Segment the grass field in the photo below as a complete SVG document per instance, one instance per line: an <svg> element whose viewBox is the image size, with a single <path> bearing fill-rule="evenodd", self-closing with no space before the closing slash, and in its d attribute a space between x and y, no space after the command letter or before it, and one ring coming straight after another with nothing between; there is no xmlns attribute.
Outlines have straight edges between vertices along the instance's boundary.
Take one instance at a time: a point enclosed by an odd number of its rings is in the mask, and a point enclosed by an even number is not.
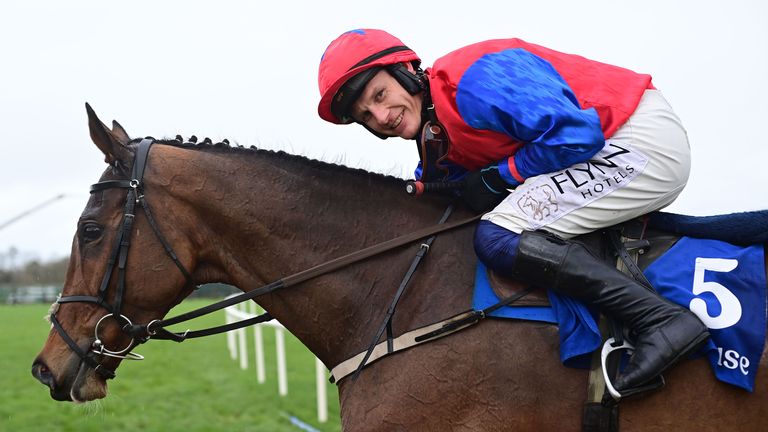
<svg viewBox="0 0 768 432"><path fill-rule="evenodd" d="M230 358L225 334L178 343L166 341L151 341L136 350L147 358L143 361L124 361L117 371L117 378L109 382L109 394L106 399L81 405L54 401L49 395L48 389L36 381L30 373L31 363L40 350L49 330L49 324L42 320L48 305L0 305L0 352L3 366L0 370L0 431L11 431L289 431L302 430L287 418L293 416L321 431L339 431L338 398L335 386L328 385L329 421L323 424L318 423L316 412L314 362L312 354L296 339L287 334L286 343L289 378L289 394L285 398L278 396L274 354L274 330L264 329L267 381L263 385L257 382L252 360L250 369L244 371ZM188 326L194 329L223 324L224 312L218 312L194 321ZM212 303L207 300L187 300L173 314ZM253 356L252 335L248 338L249 352Z"/></svg>

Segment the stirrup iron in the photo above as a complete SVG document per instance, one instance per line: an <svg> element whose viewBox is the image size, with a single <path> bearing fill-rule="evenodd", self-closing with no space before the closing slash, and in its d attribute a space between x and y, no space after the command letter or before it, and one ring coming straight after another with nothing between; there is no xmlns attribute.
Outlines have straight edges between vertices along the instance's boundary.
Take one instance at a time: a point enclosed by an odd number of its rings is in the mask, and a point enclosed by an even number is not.
<svg viewBox="0 0 768 432"><path fill-rule="evenodd" d="M616 403L620 401L622 397L626 397L640 393L661 388L665 385L665 378L661 375L647 383L640 386L627 389L622 393L616 390L608 374L606 364L608 356L615 351L622 350L626 350L630 353L634 350L634 346L625 339L622 344L618 345L613 337L609 337L602 346L601 355L601 367L607 391Z"/></svg>

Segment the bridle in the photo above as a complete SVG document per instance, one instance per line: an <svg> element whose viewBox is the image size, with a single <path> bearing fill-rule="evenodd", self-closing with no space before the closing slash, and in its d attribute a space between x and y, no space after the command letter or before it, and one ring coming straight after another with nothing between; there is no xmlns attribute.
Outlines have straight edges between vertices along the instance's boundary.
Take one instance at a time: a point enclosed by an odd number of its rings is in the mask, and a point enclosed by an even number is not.
<svg viewBox="0 0 768 432"><path fill-rule="evenodd" d="M96 183L91 186L90 193L116 188L128 189L122 218L97 296L83 295L60 296L50 315L51 324L70 348L85 363L106 379L115 378L115 372L105 367L95 359L96 355L133 360L140 360L144 357L129 350L146 341L153 333L147 330L142 334L136 327L147 329L152 323L146 326L135 326L129 318L122 314L122 304L126 288L125 281L126 266L136 208L136 204L141 204L150 225L157 238L163 246L167 254L185 277L187 286L193 284L192 278L161 233L153 217L148 204L143 195L143 176L150 149L154 141L150 139L144 139L138 144L132 169L130 180L109 180ZM75 302L93 303L105 309L109 313L100 318L94 329L94 340L87 351L82 349L64 329L56 316L58 305ZM109 316L116 320L124 333L131 337L131 342L124 348L116 351L106 348L99 336L99 327ZM116 269L117 273L117 284L113 304L109 303L107 299L109 284Z"/></svg>
<svg viewBox="0 0 768 432"><path fill-rule="evenodd" d="M156 319L146 324L135 324L121 312L126 287L125 282L126 267L136 204L140 204L155 235L167 254L185 277L187 286L194 286L194 280L158 228L148 204L144 197L143 182L144 171L153 139L147 137L138 143L130 179L101 181L92 185L90 189L91 194L113 188L128 189L123 215L97 296L83 295L59 296L49 316L52 326L69 347L82 361L105 379L112 379L117 375L98 361L97 356L134 360L142 360L144 356L130 351L136 346L146 342L151 338L180 342L187 339L217 334L271 320L272 316L268 313L233 323L205 329L180 333L169 331L166 327L193 319L257 297L282 288L290 287L385 252L422 239L466 225L479 219L480 215L449 223L444 222L451 211L447 211L440 223L371 246L293 274L260 287L195 310L168 319ZM76 302L94 303L109 312L99 319L94 329L94 340L87 349L82 349L64 329L56 316L59 304ZM131 342L121 350L108 350L99 337L99 327L109 316L120 324L121 331L131 338ZM391 308L393 314L395 305L416 265L429 247L423 243L419 252L400 288ZM109 303L107 299L109 284L117 269L117 284L113 304ZM472 317L473 322L480 320Z"/></svg>

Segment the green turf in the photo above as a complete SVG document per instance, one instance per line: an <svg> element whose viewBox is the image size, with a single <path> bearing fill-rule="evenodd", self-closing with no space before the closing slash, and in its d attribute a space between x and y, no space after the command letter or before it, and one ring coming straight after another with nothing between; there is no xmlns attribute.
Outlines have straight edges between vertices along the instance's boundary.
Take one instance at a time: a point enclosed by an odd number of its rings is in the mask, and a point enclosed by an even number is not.
<svg viewBox="0 0 768 432"><path fill-rule="evenodd" d="M49 325L42 318L48 309L46 305L0 305L0 352L3 366L0 370L0 431L296 431L301 429L291 423L287 416L293 416L321 431L335 431L340 429L337 389L328 384L329 420L322 425L317 419L315 392L315 372L313 355L299 342L286 332L289 395L285 398L278 395L273 331L266 327L264 331L267 379L264 384L258 384L253 363L253 333L248 329L249 369L241 370L237 362L230 358L224 334L184 342L152 341L136 350L147 358L138 362L124 361L117 371L118 378L109 382L109 394L106 399L79 405L55 401L50 398L48 390L30 375L31 363L41 348L48 333ZM223 324L225 313L219 312L192 322L192 329ZM209 300L188 300L171 314L209 304Z"/></svg>

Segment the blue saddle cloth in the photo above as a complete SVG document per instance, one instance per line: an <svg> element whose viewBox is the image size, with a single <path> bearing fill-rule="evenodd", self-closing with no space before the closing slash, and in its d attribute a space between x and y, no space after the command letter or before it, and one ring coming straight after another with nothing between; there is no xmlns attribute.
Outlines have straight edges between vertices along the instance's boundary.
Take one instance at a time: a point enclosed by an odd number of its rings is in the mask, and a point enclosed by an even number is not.
<svg viewBox="0 0 768 432"><path fill-rule="evenodd" d="M750 391L754 389L754 381L765 343L767 306L763 246L737 246L722 241L682 237L677 243L645 270L645 274L658 292L674 302L689 308L710 327L711 339L699 354L707 356L718 379ZM548 290L551 307L504 307L490 314L494 317L530 320L554 323L559 326L561 362L570 367L588 367L591 353L600 346L601 338L596 321L596 314L582 303ZM474 309L484 309L500 301L490 286L485 267L478 263L473 304Z"/></svg>

